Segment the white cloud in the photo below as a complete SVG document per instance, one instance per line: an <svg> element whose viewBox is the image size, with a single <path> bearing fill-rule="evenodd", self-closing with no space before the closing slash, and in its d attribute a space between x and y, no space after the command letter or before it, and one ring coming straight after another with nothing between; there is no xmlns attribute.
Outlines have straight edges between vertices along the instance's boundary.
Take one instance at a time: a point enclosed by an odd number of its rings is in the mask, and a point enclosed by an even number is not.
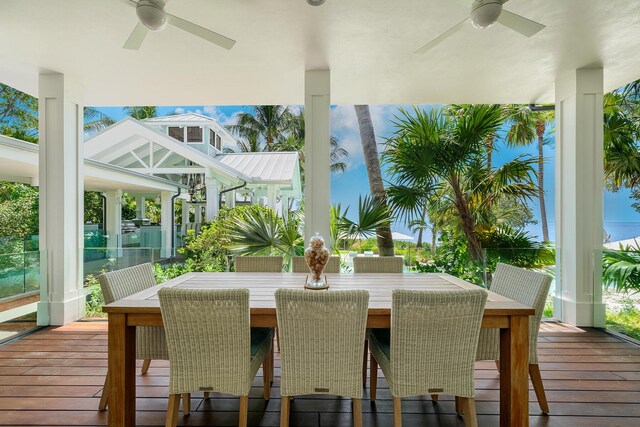
<svg viewBox="0 0 640 427"><path fill-rule="evenodd" d="M175 110L175 113L178 114L183 114L185 111L185 109L181 107L177 107Z"/></svg>
<svg viewBox="0 0 640 427"><path fill-rule="evenodd" d="M222 126L226 126L235 123L235 119L233 115L229 116L225 115L218 107L214 106L203 106L203 114L211 117L217 120Z"/></svg>

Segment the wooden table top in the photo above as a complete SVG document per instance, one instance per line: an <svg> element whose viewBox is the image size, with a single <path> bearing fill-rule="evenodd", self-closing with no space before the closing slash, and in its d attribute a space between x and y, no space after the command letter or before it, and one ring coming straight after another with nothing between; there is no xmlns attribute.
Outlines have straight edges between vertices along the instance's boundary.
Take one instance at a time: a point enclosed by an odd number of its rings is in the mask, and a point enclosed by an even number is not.
<svg viewBox="0 0 640 427"><path fill-rule="evenodd" d="M246 288L250 290L250 309L252 314L275 314L275 290L279 288L293 288L302 289L308 274L286 273L188 273L103 307L103 311L109 313L160 313L157 291L164 287L172 287L194 289L217 289ZM429 273L419 274L326 274L330 286L329 291L336 290L363 289L369 291L369 315L390 315L393 289L421 290L476 289L477 286L448 274ZM534 315L534 309L489 291L484 316L525 315Z"/></svg>

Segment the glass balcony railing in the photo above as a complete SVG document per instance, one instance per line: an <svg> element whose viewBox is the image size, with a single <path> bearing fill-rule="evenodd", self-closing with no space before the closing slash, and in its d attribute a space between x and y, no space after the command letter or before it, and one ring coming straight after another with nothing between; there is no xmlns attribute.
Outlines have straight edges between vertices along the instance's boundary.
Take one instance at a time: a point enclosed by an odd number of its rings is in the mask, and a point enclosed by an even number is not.
<svg viewBox="0 0 640 427"><path fill-rule="evenodd" d="M40 288L41 262L44 258L39 250L38 251L22 252L0 255L0 300L17 297L26 294L30 294L37 293Z"/></svg>

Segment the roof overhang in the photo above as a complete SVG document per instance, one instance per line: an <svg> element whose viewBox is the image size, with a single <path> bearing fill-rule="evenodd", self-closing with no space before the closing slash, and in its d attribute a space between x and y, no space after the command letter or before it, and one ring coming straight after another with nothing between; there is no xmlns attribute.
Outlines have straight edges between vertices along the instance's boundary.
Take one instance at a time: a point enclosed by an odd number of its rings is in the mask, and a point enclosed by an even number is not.
<svg viewBox="0 0 640 427"><path fill-rule="evenodd" d="M530 39L499 25L481 31L468 26L426 55L413 55L413 51L469 16L469 9L452 0L329 1L320 7L311 7L303 0L243 1L213 0L170 1L166 11L238 40L230 52L170 26L161 32L149 34L139 52L121 48L137 22L135 11L122 0L3 0L0 18L0 81L36 95L39 72L62 72L84 87L85 105L219 105L302 104L304 100L304 70L331 69L331 101L335 104L478 103L509 103L554 102L554 82L563 72L586 67L604 67L605 90L609 91L640 77L640 2L636 0L587 1L583 0L510 0L505 8L546 25L545 29Z"/></svg>

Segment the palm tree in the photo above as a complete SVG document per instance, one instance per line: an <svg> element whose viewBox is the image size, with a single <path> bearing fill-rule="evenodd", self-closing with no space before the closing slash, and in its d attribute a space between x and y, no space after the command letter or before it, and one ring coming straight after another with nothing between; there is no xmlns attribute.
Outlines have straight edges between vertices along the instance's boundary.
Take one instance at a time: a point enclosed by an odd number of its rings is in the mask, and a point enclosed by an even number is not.
<svg viewBox="0 0 640 427"><path fill-rule="evenodd" d="M640 186L640 146L638 142L640 138L640 121L639 116L640 106L637 99L633 98L625 91L605 94L604 99L604 172L608 187L614 191L624 187L633 189Z"/></svg>
<svg viewBox="0 0 640 427"><path fill-rule="evenodd" d="M264 105L250 107L250 112L244 112L238 113L236 124L229 126L229 130L239 136L248 139L254 138L263 139L266 145L266 151L272 151L274 144L285 139L290 121L291 113L288 106L278 105Z"/></svg>
<svg viewBox="0 0 640 427"><path fill-rule="evenodd" d="M84 107L84 129L85 133L89 134L93 134L98 132L102 130L115 123L115 121L108 116L97 109L92 107Z"/></svg>
<svg viewBox="0 0 640 427"><path fill-rule="evenodd" d="M158 114L156 106L128 106L123 108L123 112L127 115L137 120L144 120L144 119L157 117Z"/></svg>
<svg viewBox="0 0 640 427"><path fill-rule="evenodd" d="M446 114L442 109L434 109L428 112L415 107L412 113L402 109L394 121L396 129L392 138L388 139L385 157L394 185L409 188L427 189L441 186L445 189L442 193L456 213L460 229L466 238L470 256L475 261L480 261L484 258L479 234L478 224L492 224L487 214L487 206L498 201L503 197L528 198L535 194L535 186L532 181L533 170L528 162L517 159L504 165L500 168L491 170L486 167L486 154L484 142L488 136L495 134L502 122L500 107L487 105L466 106L467 112L463 115Z"/></svg>
<svg viewBox="0 0 640 427"><path fill-rule="evenodd" d="M522 105L512 105L507 108L506 117L510 127L507 133L506 140L511 146L526 146L537 140L538 155L537 159L538 165L538 197L540 209L542 232L544 241L549 241L549 235L547 219L544 184L544 137L548 124L552 123L554 119L554 111L532 111L528 106Z"/></svg>
<svg viewBox="0 0 640 427"><path fill-rule="evenodd" d="M258 139L256 135L249 135L248 137L241 139L237 140L237 152L245 153L250 152L260 152L264 151L264 148ZM235 150L228 148L224 148L228 152L236 152Z"/></svg>
<svg viewBox="0 0 640 427"><path fill-rule="evenodd" d="M380 164L374 130L368 105L354 105L358 121L361 139L370 187L371 194L374 199L383 206L387 206L386 194L382 178ZM390 223L377 227L377 239L380 256L394 256L395 252Z"/></svg>

